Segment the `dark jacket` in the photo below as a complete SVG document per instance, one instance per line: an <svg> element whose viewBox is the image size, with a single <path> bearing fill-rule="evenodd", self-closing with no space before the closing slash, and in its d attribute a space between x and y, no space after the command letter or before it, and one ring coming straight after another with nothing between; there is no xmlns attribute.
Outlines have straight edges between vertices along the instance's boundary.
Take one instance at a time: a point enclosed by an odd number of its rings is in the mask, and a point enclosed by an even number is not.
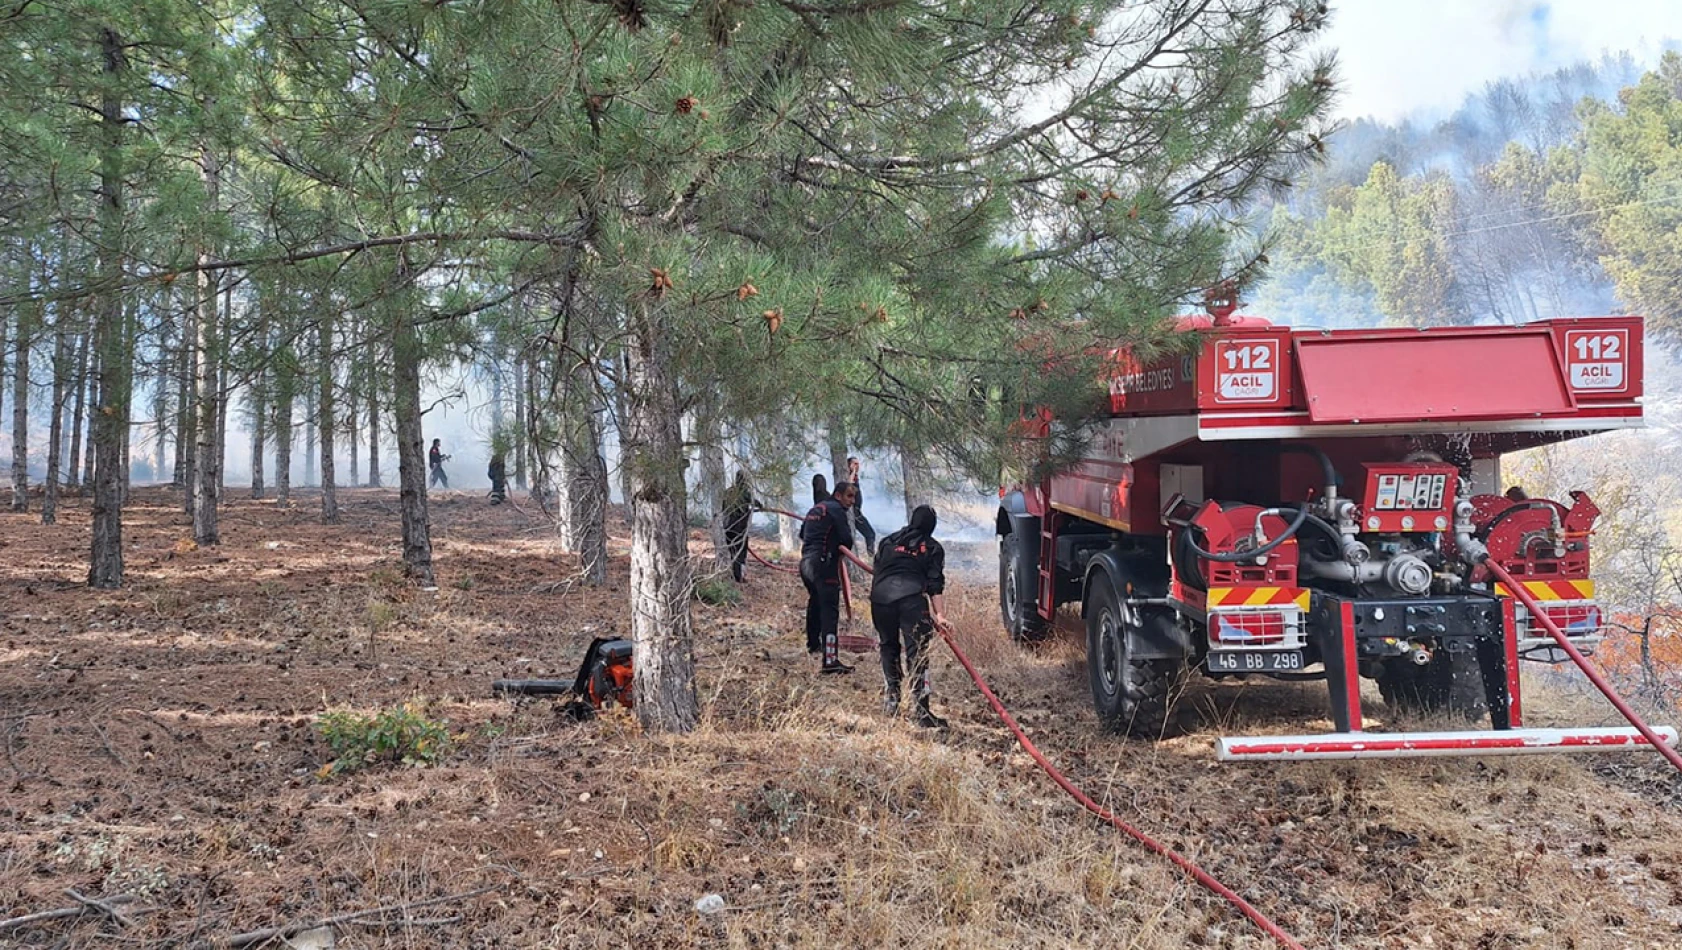
<svg viewBox="0 0 1682 950"><path fill-rule="evenodd" d="M803 566L809 562L823 577L838 575L840 556L838 552L840 547L852 548L855 542L848 521L846 508L830 497L808 511L801 529Z"/></svg>
<svg viewBox="0 0 1682 950"><path fill-rule="evenodd" d="M906 527L882 539L877 549L871 595L872 604L888 604L910 596L943 594L945 585L944 568L944 549L938 541L912 527Z"/></svg>
<svg viewBox="0 0 1682 950"><path fill-rule="evenodd" d="M722 499L723 504L722 513L727 531L744 531L751 519L752 512L760 507L745 482L736 482L726 489Z"/></svg>
<svg viewBox="0 0 1682 950"><path fill-rule="evenodd" d="M489 465L487 470L488 476L493 483L499 483L506 480L506 474L505 463L500 459L493 459Z"/></svg>

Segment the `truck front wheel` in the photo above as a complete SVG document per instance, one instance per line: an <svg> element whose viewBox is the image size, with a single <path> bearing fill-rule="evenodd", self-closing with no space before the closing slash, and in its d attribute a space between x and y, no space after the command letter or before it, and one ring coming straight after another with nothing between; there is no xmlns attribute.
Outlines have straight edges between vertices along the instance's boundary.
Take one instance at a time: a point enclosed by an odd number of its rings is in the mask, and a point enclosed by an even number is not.
<svg viewBox="0 0 1682 950"><path fill-rule="evenodd" d="M1098 573L1089 582L1086 616L1087 636L1087 664L1095 711L1104 728L1142 738L1161 738L1167 726L1174 692L1184 666L1182 661L1157 659L1147 660L1134 657L1128 621L1114 583L1106 574Z"/></svg>
<svg viewBox="0 0 1682 950"><path fill-rule="evenodd" d="M1039 639L1047 627L1037 610L1038 570L1023 545L1023 537L1020 532L1013 532L1000 538L1000 607L1003 624L1014 641L1029 641Z"/></svg>

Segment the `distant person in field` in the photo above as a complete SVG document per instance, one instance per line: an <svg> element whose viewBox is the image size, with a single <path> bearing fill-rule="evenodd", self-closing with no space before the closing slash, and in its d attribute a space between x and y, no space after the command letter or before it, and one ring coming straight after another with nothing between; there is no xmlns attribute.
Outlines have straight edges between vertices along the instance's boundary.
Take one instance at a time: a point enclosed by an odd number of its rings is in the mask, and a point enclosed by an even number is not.
<svg viewBox="0 0 1682 950"><path fill-rule="evenodd" d="M847 509L853 504L854 490L848 483L840 482L835 487L833 494L808 511L801 529L802 551L800 575L808 594L806 629L808 653L822 653L821 674L848 674L853 668L839 662L838 639L843 551L850 552L854 542L847 518Z"/></svg>
<svg viewBox="0 0 1682 950"><path fill-rule="evenodd" d="M847 462L849 484L853 485L858 494L855 504L851 510L852 523L857 532L863 539L867 553L874 554L877 535L872 525L863 512L861 473L861 466L858 457L848 457Z"/></svg>
<svg viewBox="0 0 1682 950"><path fill-rule="evenodd" d="M726 545L730 553L732 576L739 583L745 583L745 563L748 551L747 539L752 513L760 509L760 505L752 496L745 472L738 470L735 480L724 495L722 513Z"/></svg>
<svg viewBox="0 0 1682 950"><path fill-rule="evenodd" d="M441 449L441 439L434 439L429 452L429 462L431 475L430 482L431 486L448 488L448 480L443 468L443 462L449 460L451 456L444 454Z"/></svg>
<svg viewBox="0 0 1682 950"><path fill-rule="evenodd" d="M928 670L930 640L935 629L947 625L944 613L944 548L933 536L938 517L932 507L924 505L914 509L908 526L884 538L876 553L871 598L872 621L880 641L880 656L885 684L884 708L891 716L898 713L901 701L902 676L901 651L904 655L903 672L909 673L915 710L913 722L924 728L946 728L947 722L930 710L931 686Z"/></svg>
<svg viewBox="0 0 1682 950"><path fill-rule="evenodd" d="M821 474L815 474L812 479L813 497L813 506L819 505L832 497L827 485L827 479Z"/></svg>
<svg viewBox="0 0 1682 950"><path fill-rule="evenodd" d="M493 455L489 463L487 474L491 482L491 497L493 504L498 504L506 500L506 473L504 457L499 453Z"/></svg>

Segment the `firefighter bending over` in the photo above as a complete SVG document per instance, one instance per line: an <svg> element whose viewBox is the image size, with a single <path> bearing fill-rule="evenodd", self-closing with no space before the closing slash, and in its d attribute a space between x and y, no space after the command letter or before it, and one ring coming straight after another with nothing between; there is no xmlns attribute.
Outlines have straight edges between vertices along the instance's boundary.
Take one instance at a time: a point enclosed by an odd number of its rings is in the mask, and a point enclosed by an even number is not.
<svg viewBox="0 0 1682 950"><path fill-rule="evenodd" d="M801 528L802 552L800 575L808 594L806 629L808 653L822 653L821 674L846 674L852 672L852 667L842 664L838 655L838 638L843 550L850 552L855 542L848 523L847 511L855 498L853 487L845 482L838 482L830 496L810 509Z"/></svg>
<svg viewBox="0 0 1682 950"><path fill-rule="evenodd" d="M934 508L924 505L914 509L908 526L882 539L877 549L871 595L872 620L880 640L880 656L885 683L884 711L893 716L898 713L901 700L901 651L903 645L904 671L910 675L915 706L914 723L925 728L945 728L948 723L930 710L931 686L928 673L930 639L936 626L945 626L944 605L944 547L932 537L938 520Z"/></svg>

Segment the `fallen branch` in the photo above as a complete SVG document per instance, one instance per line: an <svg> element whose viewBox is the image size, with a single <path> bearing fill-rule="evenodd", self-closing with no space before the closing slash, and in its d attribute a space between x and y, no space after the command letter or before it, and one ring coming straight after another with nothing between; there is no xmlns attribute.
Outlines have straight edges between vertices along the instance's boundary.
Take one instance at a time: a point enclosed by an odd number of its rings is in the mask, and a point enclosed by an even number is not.
<svg viewBox="0 0 1682 950"><path fill-rule="evenodd" d="M364 920L354 921L357 925L365 927L391 929L409 927L432 926L442 926L456 924L463 921L464 917L459 915L442 918L404 918L386 921L376 920Z"/></svg>
<svg viewBox="0 0 1682 950"><path fill-rule="evenodd" d="M214 945L234 950L258 945L274 939L289 937L303 931L352 922L398 912L407 912L426 907L468 899L500 889L502 884L491 884L470 891L399 905L391 905L324 918L316 921L258 930L234 935Z"/></svg>
<svg viewBox="0 0 1682 950"><path fill-rule="evenodd" d="M36 924L60 919L78 917L86 913L90 910L85 898L76 898L85 902L73 907L61 908L0 920L0 933L24 928ZM132 902L136 899L134 895L122 894L102 899L101 904L112 905ZM131 912L136 914L149 912L149 907Z"/></svg>
<svg viewBox="0 0 1682 950"><path fill-rule="evenodd" d="M87 907L95 909L105 914L122 927L127 928L133 926L133 921L118 910L110 901L86 896L73 889L67 888L64 893Z"/></svg>

